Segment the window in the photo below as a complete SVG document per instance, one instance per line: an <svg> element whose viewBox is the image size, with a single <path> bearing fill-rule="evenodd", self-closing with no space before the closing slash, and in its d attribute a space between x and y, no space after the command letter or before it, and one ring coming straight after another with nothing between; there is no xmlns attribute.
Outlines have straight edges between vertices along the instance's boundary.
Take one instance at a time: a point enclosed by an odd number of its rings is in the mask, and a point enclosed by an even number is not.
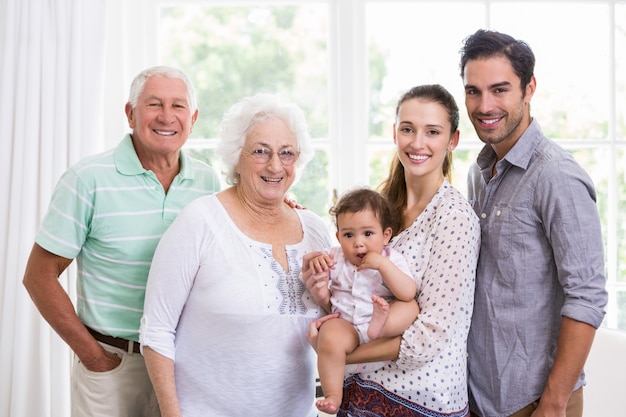
<svg viewBox="0 0 626 417"><path fill-rule="evenodd" d="M461 142L455 153L454 184L465 192L465 175L481 146L463 110L464 98L458 63L462 39L480 27L503 31L528 42L536 54L538 87L531 110L546 134L571 152L595 181L606 249L606 268L610 298L605 325L626 330L626 76L626 2L616 0L539 2L535 1L420 1L312 0L227 2L211 0L146 1L143 7L152 11L143 14L156 21L153 33L134 20L132 25L144 31L135 38L154 45L146 49L149 61L181 66L190 74L197 89L201 115L187 149L217 166L213 150L219 122L224 111L243 96L262 91L280 93L297 102L305 111L318 152L293 192L300 202L325 217L335 189L340 192L357 185L377 185L386 174L393 149L391 132L397 98L412 85L440 82L454 94L461 109Z"/></svg>
<svg viewBox="0 0 626 417"><path fill-rule="evenodd" d="M159 14L159 43L160 61L186 69L194 83L201 113L188 145L189 152L217 167L219 163L214 154L215 139L219 132L219 123L225 110L242 98L260 92L278 93L298 103L305 112L310 131L316 145L316 155L292 191L301 203L317 213L327 212L328 192L328 102L328 7L322 3L272 5L213 5L209 2L163 6Z"/></svg>

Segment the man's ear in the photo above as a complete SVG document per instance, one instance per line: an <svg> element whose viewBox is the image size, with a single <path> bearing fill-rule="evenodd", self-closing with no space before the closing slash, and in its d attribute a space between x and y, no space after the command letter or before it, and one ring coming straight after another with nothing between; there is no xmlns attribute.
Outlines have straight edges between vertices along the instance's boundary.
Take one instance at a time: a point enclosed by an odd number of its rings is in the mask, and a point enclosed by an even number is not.
<svg viewBox="0 0 626 417"><path fill-rule="evenodd" d="M530 104L530 102L536 90L537 84L537 82L535 76L532 76L529 82L526 86L524 99L526 104Z"/></svg>
<svg viewBox="0 0 626 417"><path fill-rule="evenodd" d="M197 108L193 114L192 114L190 130L190 134L192 131L199 114L199 110Z"/></svg>
<svg viewBox="0 0 626 417"><path fill-rule="evenodd" d="M135 125L134 114L134 110L130 102L127 102L125 106L125 111L127 118L130 129L134 129Z"/></svg>

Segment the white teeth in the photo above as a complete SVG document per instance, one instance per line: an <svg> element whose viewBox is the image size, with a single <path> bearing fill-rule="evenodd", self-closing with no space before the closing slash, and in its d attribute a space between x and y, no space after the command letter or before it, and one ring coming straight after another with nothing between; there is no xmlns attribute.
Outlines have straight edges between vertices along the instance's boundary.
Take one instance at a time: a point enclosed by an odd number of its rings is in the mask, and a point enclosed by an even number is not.
<svg viewBox="0 0 626 417"><path fill-rule="evenodd" d="M169 136L175 135L176 133L177 132L162 131L158 130L154 130L154 132L160 135Z"/></svg>
<svg viewBox="0 0 626 417"><path fill-rule="evenodd" d="M279 183L281 180L281 178L275 179L266 177L262 177L263 180L267 182L274 183Z"/></svg>
<svg viewBox="0 0 626 417"><path fill-rule="evenodd" d="M494 124L500 119L481 119L481 121L485 124L490 124L488 125Z"/></svg>
<svg viewBox="0 0 626 417"><path fill-rule="evenodd" d="M410 154L408 155L411 160L414 160L421 161L425 160L429 158L429 156L421 155L412 155Z"/></svg>

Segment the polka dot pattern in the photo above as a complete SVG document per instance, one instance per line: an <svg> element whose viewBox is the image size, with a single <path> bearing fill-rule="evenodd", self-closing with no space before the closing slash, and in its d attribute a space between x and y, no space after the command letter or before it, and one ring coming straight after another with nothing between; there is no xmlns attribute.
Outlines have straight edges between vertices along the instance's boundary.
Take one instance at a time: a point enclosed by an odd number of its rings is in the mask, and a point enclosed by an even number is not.
<svg viewBox="0 0 626 417"><path fill-rule="evenodd" d="M405 256L417 280L422 279L417 298L420 308L419 318L404 333L398 360L375 372L361 373L360 378L380 384L387 391L428 409L441 413L453 413L466 408L468 401L466 374L466 343L472 314L476 265L480 243L480 228L478 218L462 194L445 181L430 203L411 226L394 238L390 245Z"/></svg>

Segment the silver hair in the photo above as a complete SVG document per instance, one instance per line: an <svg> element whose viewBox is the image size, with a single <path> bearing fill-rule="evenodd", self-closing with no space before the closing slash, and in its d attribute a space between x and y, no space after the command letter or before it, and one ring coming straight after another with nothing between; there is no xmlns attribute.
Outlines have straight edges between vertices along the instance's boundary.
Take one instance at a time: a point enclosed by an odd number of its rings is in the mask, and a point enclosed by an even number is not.
<svg viewBox="0 0 626 417"><path fill-rule="evenodd" d="M228 184L237 184L239 177L236 170L246 138L247 134L255 124L274 116L284 121L295 136L300 155L295 164L297 180L303 167L313 158L314 150L309 133L307 124L302 110L294 103L286 101L276 95L263 93L248 97L233 105L225 114L220 125L221 129L220 141L217 147L217 152L221 157L225 169L224 173Z"/></svg>
<svg viewBox="0 0 626 417"><path fill-rule="evenodd" d="M144 90L147 79L153 76L161 76L169 78L178 79L184 82L186 86L189 104L191 113L194 113L197 109L197 102L193 86L188 76L181 70L173 67L163 66L153 66L155 67L148 68L139 73L134 79L131 84L128 101L134 109L136 107L139 97Z"/></svg>

